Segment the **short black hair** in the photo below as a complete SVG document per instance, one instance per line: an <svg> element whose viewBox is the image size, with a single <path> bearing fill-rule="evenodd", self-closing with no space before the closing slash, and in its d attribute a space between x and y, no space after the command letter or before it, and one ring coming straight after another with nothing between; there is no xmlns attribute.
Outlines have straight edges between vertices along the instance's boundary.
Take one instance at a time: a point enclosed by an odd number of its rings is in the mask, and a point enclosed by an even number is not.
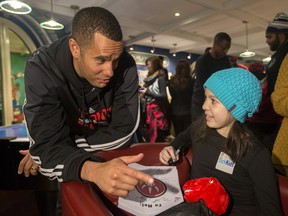
<svg viewBox="0 0 288 216"><path fill-rule="evenodd" d="M231 38L227 33L223 32L220 32L216 34L214 38L214 43L222 42L223 41L227 41L231 42Z"/></svg>
<svg viewBox="0 0 288 216"><path fill-rule="evenodd" d="M115 16L109 11L103 8L99 7L88 7L80 10L76 13L73 19L72 24L72 31L71 36L76 40L80 47L86 47L90 45L94 42L94 36L96 32L97 32L110 39L116 41L122 41L123 37L122 31L119 23Z"/></svg>

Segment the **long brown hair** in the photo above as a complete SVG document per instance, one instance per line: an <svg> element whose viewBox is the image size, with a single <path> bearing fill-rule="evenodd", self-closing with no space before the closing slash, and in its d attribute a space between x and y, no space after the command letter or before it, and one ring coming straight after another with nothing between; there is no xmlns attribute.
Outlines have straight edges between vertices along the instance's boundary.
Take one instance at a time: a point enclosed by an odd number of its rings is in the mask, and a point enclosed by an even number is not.
<svg viewBox="0 0 288 216"><path fill-rule="evenodd" d="M191 70L188 61L183 59L184 60L179 60L179 61L176 66L176 72L174 76L171 79L169 83L170 86L176 88L180 89L184 89L189 85L191 85L191 81L192 79L190 75Z"/></svg>
<svg viewBox="0 0 288 216"><path fill-rule="evenodd" d="M147 77L151 76L152 75L156 72L157 72L158 70L160 75L164 75L165 74L163 66L160 59L156 56L150 56L152 57L148 57L145 62L146 65L146 67L148 62L151 62L152 70L150 71L148 71Z"/></svg>
<svg viewBox="0 0 288 216"><path fill-rule="evenodd" d="M259 142L255 136L245 125L246 124L240 123L241 122L235 120L232 126L228 135L228 139L225 151L226 155L227 153L235 163L239 162L240 159L244 157L249 150L255 145L255 143ZM207 136L207 133L210 128L207 126L205 116L204 114L197 119L197 120L192 123L192 128L194 132L194 138L193 142L197 141L202 140ZM217 129L212 129L215 130Z"/></svg>

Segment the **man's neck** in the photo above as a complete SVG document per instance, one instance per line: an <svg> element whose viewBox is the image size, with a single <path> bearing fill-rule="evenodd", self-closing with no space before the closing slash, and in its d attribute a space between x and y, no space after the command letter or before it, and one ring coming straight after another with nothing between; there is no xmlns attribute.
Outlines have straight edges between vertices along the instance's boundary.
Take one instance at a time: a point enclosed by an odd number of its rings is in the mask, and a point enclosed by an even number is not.
<svg viewBox="0 0 288 216"><path fill-rule="evenodd" d="M209 51L209 52L213 59L217 59L216 60L220 59L215 53L213 48L212 47ZM222 57L221 56L221 58L222 58Z"/></svg>

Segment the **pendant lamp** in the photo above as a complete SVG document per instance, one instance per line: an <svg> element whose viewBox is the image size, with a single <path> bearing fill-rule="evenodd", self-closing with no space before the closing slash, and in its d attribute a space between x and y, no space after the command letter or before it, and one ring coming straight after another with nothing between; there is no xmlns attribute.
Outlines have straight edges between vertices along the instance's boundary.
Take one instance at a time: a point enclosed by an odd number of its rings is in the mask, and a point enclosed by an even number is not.
<svg viewBox="0 0 288 216"><path fill-rule="evenodd" d="M270 55L268 56L267 57L262 59L262 62L267 63L269 63L271 60L271 56Z"/></svg>
<svg viewBox="0 0 288 216"><path fill-rule="evenodd" d="M52 30L60 30L64 28L64 25L53 20L53 0L51 0L51 20L47 21L41 23L40 26L45 29Z"/></svg>
<svg viewBox="0 0 288 216"><path fill-rule="evenodd" d="M19 14L27 14L31 12L32 10L30 6L22 2L15 0L8 0L6 1L2 1L0 4L0 8L5 11L10 13Z"/></svg>
<svg viewBox="0 0 288 216"><path fill-rule="evenodd" d="M249 52L248 45L248 25L247 27L248 22L247 21L243 21L244 25L245 23L246 29L246 51L240 54L240 57L250 57L255 56L255 53L250 51Z"/></svg>
<svg viewBox="0 0 288 216"><path fill-rule="evenodd" d="M155 53L155 48L154 43L157 41L153 38L155 37L153 35L151 41L153 46L151 50L150 51L152 54Z"/></svg>

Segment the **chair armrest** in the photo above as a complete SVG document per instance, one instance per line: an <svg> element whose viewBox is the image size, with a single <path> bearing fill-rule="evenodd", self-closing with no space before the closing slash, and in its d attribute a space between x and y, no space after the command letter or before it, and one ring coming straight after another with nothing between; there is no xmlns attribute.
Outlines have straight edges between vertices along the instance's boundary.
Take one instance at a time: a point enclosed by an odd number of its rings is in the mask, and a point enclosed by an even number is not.
<svg viewBox="0 0 288 216"><path fill-rule="evenodd" d="M288 200L288 178L284 176L280 175L276 174L278 182L280 196L280 200L282 205L282 209L285 216L288 216L288 204L287 206Z"/></svg>
<svg viewBox="0 0 288 216"><path fill-rule="evenodd" d="M61 191L62 213L63 216L93 216L97 215L98 216L107 216L112 215L106 206L98 196L98 195L91 191L89 184L85 184L72 181L64 183L61 183Z"/></svg>

